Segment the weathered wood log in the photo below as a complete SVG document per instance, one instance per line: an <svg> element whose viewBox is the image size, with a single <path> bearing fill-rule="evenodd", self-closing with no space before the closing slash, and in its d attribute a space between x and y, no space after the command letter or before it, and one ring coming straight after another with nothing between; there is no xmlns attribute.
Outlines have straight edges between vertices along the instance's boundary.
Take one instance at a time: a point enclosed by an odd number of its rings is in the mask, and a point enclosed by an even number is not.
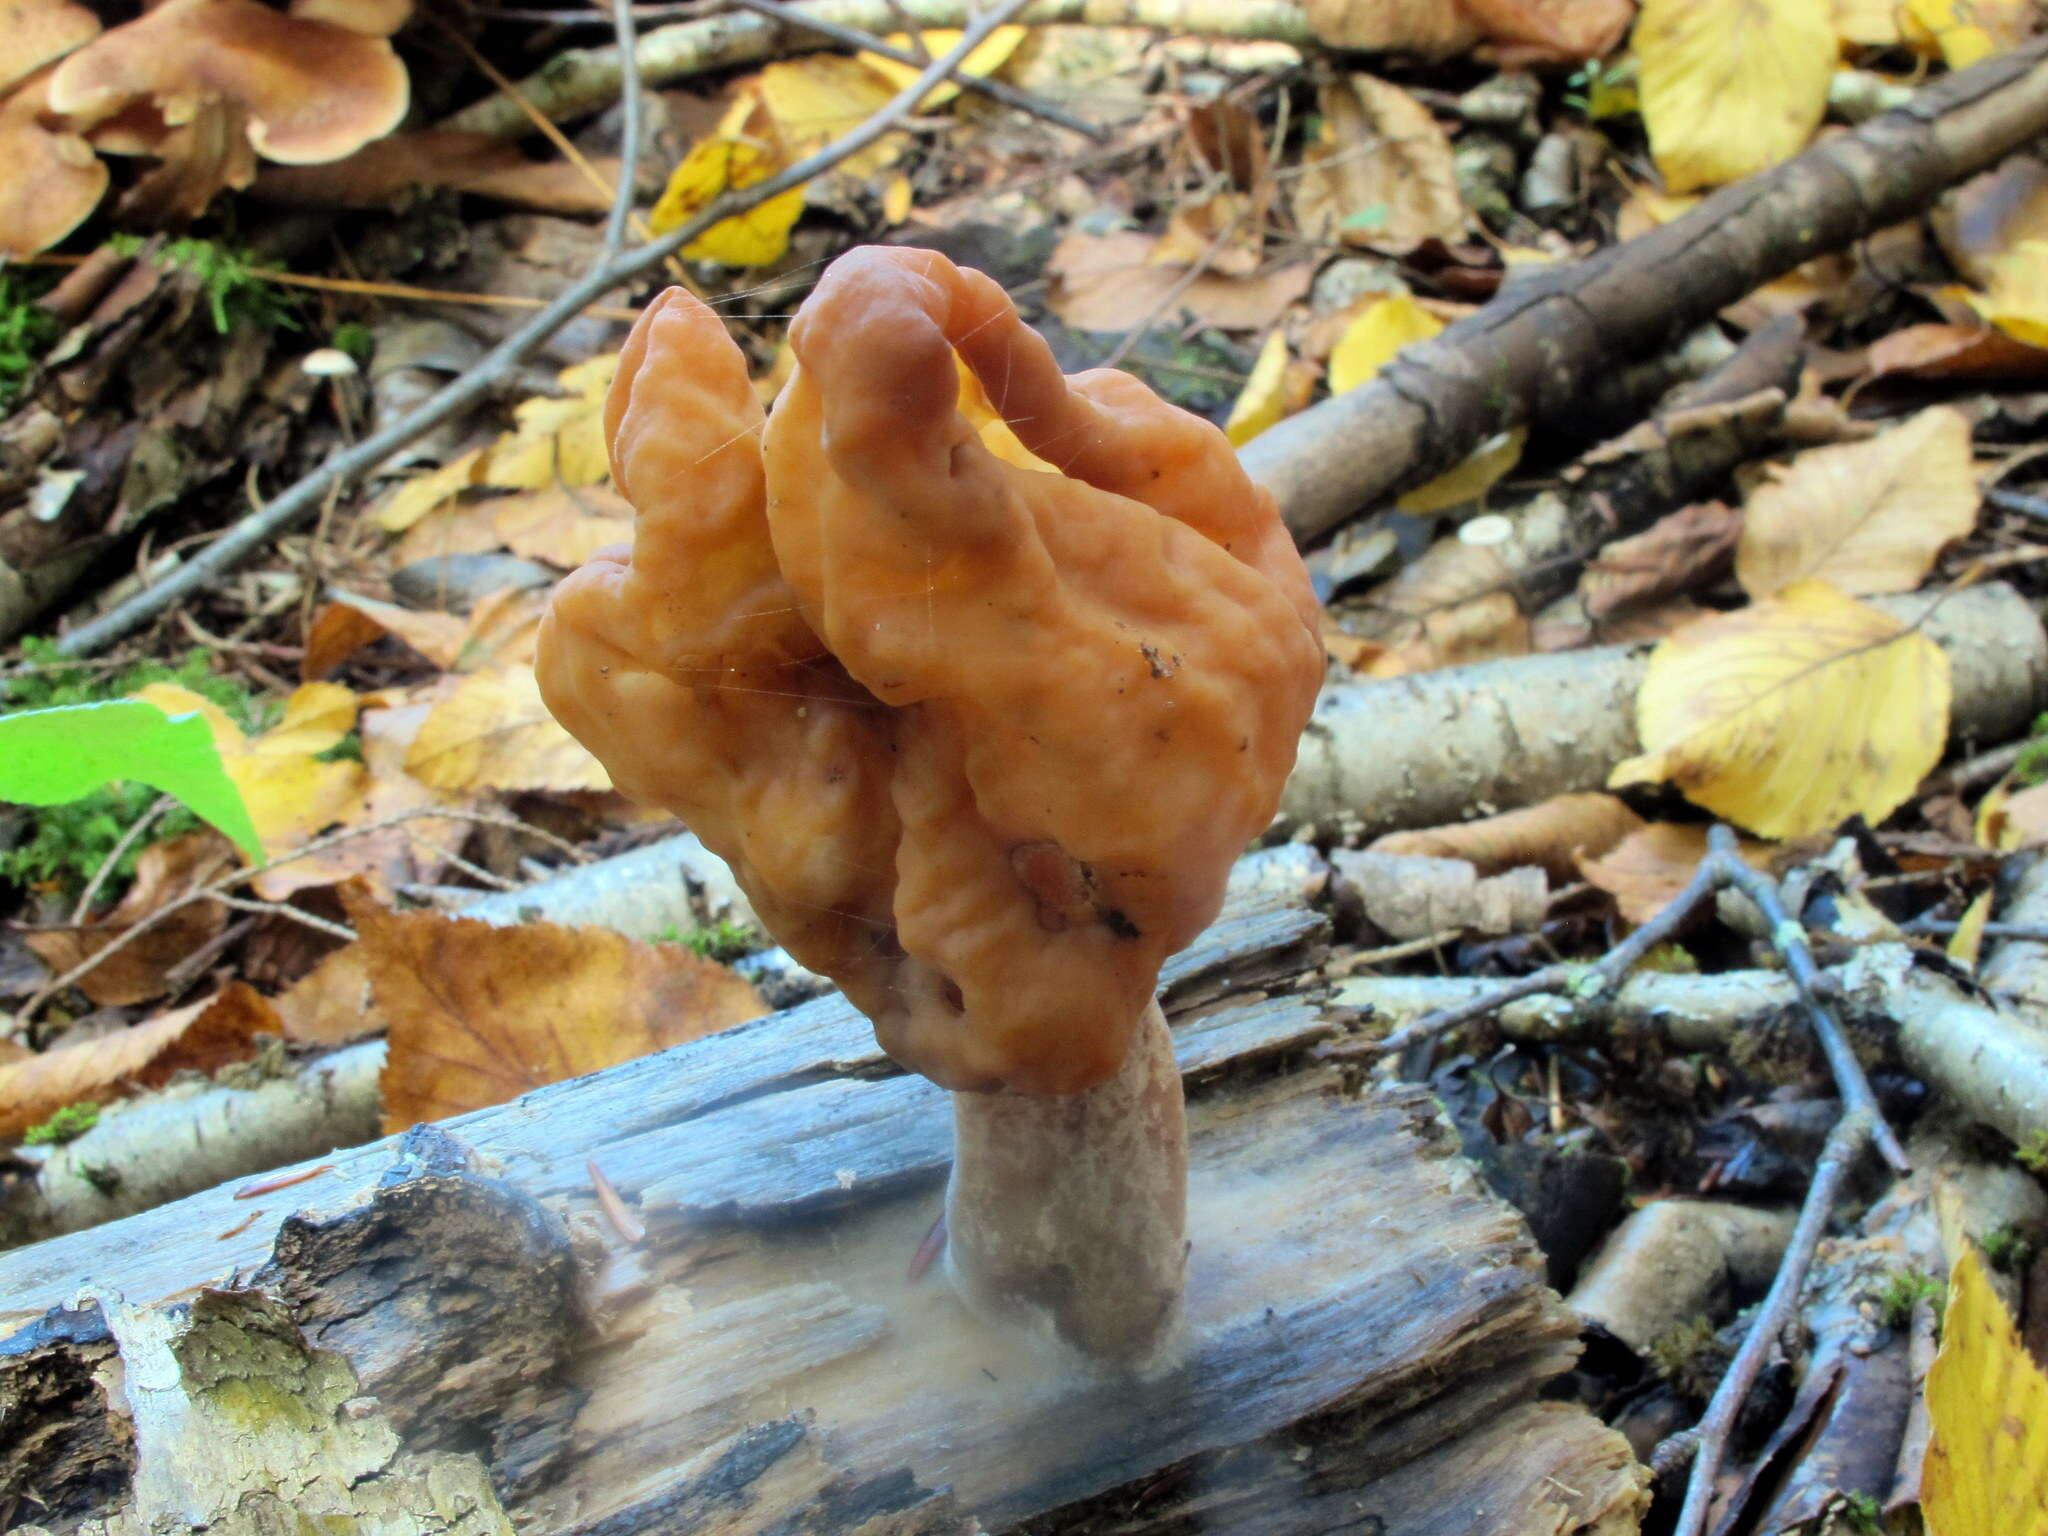
<svg viewBox="0 0 2048 1536"><path fill-rule="evenodd" d="M951 1131L944 1093L888 1067L864 1022L836 996L407 1136L332 1155L316 1177L241 1201L229 1187L0 1258L0 1437L0 1492L33 1491L46 1523L88 1531L260 1529L244 1511L285 1501L300 1467L341 1460L358 1482L442 1489L434 1508L402 1518L331 1496L321 1510L398 1531L656 1532L1160 1532L1202 1527L1290 1534L1350 1527L1409 1533L1635 1530L1643 1481L1623 1442L1579 1409L1536 1399L1576 1353L1575 1322L1548 1288L1521 1220L1482 1188L1424 1090L1363 1088L1317 1053L1346 1030L1314 997L1243 990L1242 967L1215 965L1183 981L1175 1048L1190 1094L1193 1259L1187 1363L1151 1381L1084 1379L970 1318L941 1281L905 1275L940 1202ZM197 1461L181 1449L195 1424L220 1426L220 1381L205 1362L243 1359L243 1445ZM1250 945L1267 977L1300 975L1322 919L1299 909L1266 917L1296 948ZM593 1166L646 1227L636 1246L604 1218ZM211 1482L167 1504L164 1460L185 1457ZM148 1370L146 1406L123 1398L113 1355Z"/></svg>

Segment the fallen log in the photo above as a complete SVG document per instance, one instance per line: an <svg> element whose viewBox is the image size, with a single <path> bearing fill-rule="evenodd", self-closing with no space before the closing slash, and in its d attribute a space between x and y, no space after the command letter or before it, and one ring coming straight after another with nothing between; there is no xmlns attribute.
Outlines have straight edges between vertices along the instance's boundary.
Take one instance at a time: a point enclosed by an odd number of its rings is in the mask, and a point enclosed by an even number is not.
<svg viewBox="0 0 2048 1536"><path fill-rule="evenodd" d="M1389 831L1455 822L1577 791L1603 788L1613 767L1639 750L1633 701L1648 663L1648 646L1612 646L1551 655L1518 657L1377 682L1335 685L1323 691L1283 797L1283 813L1301 824L1335 821L1367 838ZM1875 605L1924 629L1949 655L1953 674L1952 739L1996 742L2020 732L2048 702L2048 634L2028 603L2009 587L1993 584L1949 595L1919 594L1874 599Z"/></svg>
<svg viewBox="0 0 2048 1536"><path fill-rule="evenodd" d="M1347 1028L1313 997L1243 989L1237 968L1212 968L1174 1028L1190 1102L1193 1261L1187 1363L1151 1381L1085 1379L970 1319L941 1280L905 1273L938 1208L951 1140L944 1093L889 1068L861 1017L831 997L491 1109L328 1157L316 1176L239 1201L230 1187L0 1257L1 1402L23 1404L0 1451L0 1490L34 1489L47 1524L88 1531L256 1530L253 1511L289 1507L305 1466L336 1466L317 1511L336 1519L388 1518L390 1487L444 1490L383 1530L485 1532L521 1527L602 1536L661 1531L906 1533L1370 1529L1407 1535L1635 1530L1645 1484L1623 1441L1580 1409L1538 1398L1576 1354L1576 1322L1548 1288L1522 1222L1475 1180L1426 1089L1365 1089L1317 1054ZM238 1421L223 1420L222 1373L241 1383ZM1249 970L1294 977L1309 954Z"/></svg>

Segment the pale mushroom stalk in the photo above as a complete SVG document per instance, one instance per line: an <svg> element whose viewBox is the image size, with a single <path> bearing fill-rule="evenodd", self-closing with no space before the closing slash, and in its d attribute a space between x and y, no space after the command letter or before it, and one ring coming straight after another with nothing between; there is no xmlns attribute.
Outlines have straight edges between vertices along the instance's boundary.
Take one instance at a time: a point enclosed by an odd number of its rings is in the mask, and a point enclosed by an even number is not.
<svg viewBox="0 0 2048 1536"><path fill-rule="evenodd" d="M1121 1068L1104 1084L1069 1095L1032 1095L1006 1090L954 1093L955 1159L946 1202L947 1267L969 1308L991 1320L1021 1326L1110 1368L1141 1372L1171 1363L1179 1340L1188 1248L1185 1235L1187 1147L1181 1080L1164 1018L1156 1001L1148 1005Z"/></svg>

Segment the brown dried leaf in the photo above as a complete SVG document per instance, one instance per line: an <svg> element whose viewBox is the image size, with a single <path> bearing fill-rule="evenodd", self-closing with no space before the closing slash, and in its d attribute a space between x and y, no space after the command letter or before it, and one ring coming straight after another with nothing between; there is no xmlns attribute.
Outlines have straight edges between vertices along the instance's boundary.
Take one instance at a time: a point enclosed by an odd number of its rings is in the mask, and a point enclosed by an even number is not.
<svg viewBox="0 0 2048 1536"><path fill-rule="evenodd" d="M603 547L632 540L633 510L625 498L606 486L578 488L556 487L489 501L497 534L514 554L569 570L582 565Z"/></svg>
<svg viewBox="0 0 2048 1536"><path fill-rule="evenodd" d="M530 664L498 666L470 675L429 713L405 759L405 769L420 782L437 790L527 789L534 790L609 789L612 785L601 764L556 722L543 703Z"/></svg>
<svg viewBox="0 0 2048 1536"><path fill-rule="evenodd" d="M1075 232L1063 237L1047 262L1050 307L1065 323L1084 330L1123 332L1164 303L1185 280L1184 268L1151 264L1157 238L1130 230L1103 236ZM1177 298L1178 307L1222 330L1259 331L1271 326L1308 288L1315 264L1300 262L1277 266L1255 276L1234 278L1207 271L1196 277Z"/></svg>
<svg viewBox="0 0 2048 1536"><path fill-rule="evenodd" d="M2025 241L2048 239L2048 166L2030 155L2018 155L1949 191L1929 218L1936 239L1958 273L1977 288L1989 288L1997 277L1998 262Z"/></svg>
<svg viewBox="0 0 2048 1536"><path fill-rule="evenodd" d="M362 648L380 638L387 632L384 625L365 611L348 603L336 601L328 603L317 613L308 629L300 667L301 682L312 682L324 678L337 669Z"/></svg>
<svg viewBox="0 0 2048 1536"><path fill-rule="evenodd" d="M181 1071L211 1072L253 1056L255 1034L280 1032L280 1024L269 1004L249 986L233 981L214 997L174 1010L122 1032L54 1050L0 1066L0 1138L15 1139L65 1105L80 1102L103 1103L130 1092L161 1085Z"/></svg>
<svg viewBox="0 0 2048 1536"><path fill-rule="evenodd" d="M1690 881L1707 853L1707 830L1700 826L1654 823L1635 831L1598 858L1581 857L1577 862L1582 877L1615 898L1621 917L1638 926L1656 916ZM1738 842L1739 857L1757 869L1768 869L1774 854L1772 846L1741 838Z"/></svg>
<svg viewBox="0 0 2048 1536"><path fill-rule="evenodd" d="M1589 645L1634 644L1660 640L1709 611L1682 595L1651 604L1635 606L1597 622L1585 613L1583 601L1575 592L1548 607L1532 623L1532 649L1545 654Z"/></svg>
<svg viewBox="0 0 2048 1536"><path fill-rule="evenodd" d="M635 943L608 929L573 929L540 922L499 929L482 922L427 913L394 913L355 893L347 910L360 935L377 1004L389 1020L389 1056L381 1079L385 1126L392 1130L506 1101L545 1084L594 1072L758 1016L766 1010L750 985L727 968L697 957L682 946Z"/></svg>
<svg viewBox="0 0 2048 1536"><path fill-rule="evenodd" d="M82 928L25 934L24 942L57 974L67 972L139 922L225 873L237 861L233 847L217 831L201 830L153 844L139 855L134 882L118 904L102 917ZM223 930L227 909L209 898L181 908L87 973L77 985L99 1006L130 1006L161 996L167 989L170 970Z"/></svg>
<svg viewBox="0 0 2048 1536"><path fill-rule="evenodd" d="M1850 595L1913 590L1928 573L1941 549L1974 527L1981 498L1972 469L1970 420L1953 407L1936 406L1869 440L1810 449L1750 495L1735 560L1738 579L1753 599L1769 597L1803 580L1822 580Z"/></svg>
<svg viewBox="0 0 2048 1536"><path fill-rule="evenodd" d="M1608 618L1627 606L1649 603L1719 579L1726 572L1743 525L1743 513L1718 501L1692 505L1663 517L1641 533L1607 544L1588 566L1578 583L1588 616L1596 620Z"/></svg>
<svg viewBox="0 0 2048 1536"><path fill-rule="evenodd" d="M348 592L337 592L330 607L346 608L375 624L380 632L395 636L437 666L445 669L453 667L469 625L460 616L435 612L419 612L391 603ZM348 621L334 620L337 628Z"/></svg>
<svg viewBox="0 0 2048 1536"><path fill-rule="evenodd" d="M1467 230L1467 216L1458 190L1450 139L1425 106L1399 87L1367 75L1352 75L1322 89L1323 128L1320 139L1304 153L1302 171L1293 188L1293 211L1303 236L1314 241L1338 241L1407 252L1428 239L1459 242Z"/></svg>
<svg viewBox="0 0 2048 1536"><path fill-rule="evenodd" d="M2032 346L1991 325L1934 322L1905 327L1877 339L1865 353L1871 376L1897 375L1916 378L2032 382L2048 377L2048 350Z"/></svg>
<svg viewBox="0 0 2048 1536"><path fill-rule="evenodd" d="M284 1035L293 1043L334 1047L384 1031L387 1022L374 1003L365 948L358 942L334 951L272 1002Z"/></svg>
<svg viewBox="0 0 2048 1536"><path fill-rule="evenodd" d="M1577 878L1579 856L1596 858L1647 825L1617 797L1598 792L1559 795L1539 804L1452 826L1391 833L1370 844L1369 852L1465 860L1485 876L1524 866L1542 867L1553 880L1562 883Z"/></svg>

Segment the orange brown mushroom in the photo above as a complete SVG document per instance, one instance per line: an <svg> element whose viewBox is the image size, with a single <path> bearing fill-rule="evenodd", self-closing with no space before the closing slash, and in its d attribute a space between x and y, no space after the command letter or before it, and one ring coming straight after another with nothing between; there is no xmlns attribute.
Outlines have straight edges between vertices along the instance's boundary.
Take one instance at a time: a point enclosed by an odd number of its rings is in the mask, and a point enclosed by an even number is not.
<svg viewBox="0 0 2048 1536"><path fill-rule="evenodd" d="M1215 917L1233 859L1269 821L1323 673L1314 602L1301 562L1267 495L1248 481L1222 434L1114 370L1065 377L995 283L929 252L862 248L834 263L790 329L797 371L765 421L740 354L710 310L678 288L655 300L628 340L605 412L616 480L638 511L633 550L604 552L558 588L541 634L539 672L547 703L635 799L672 809L729 861L763 921L799 961L838 980L896 1061L954 1091L957 1154L948 1199L948 1267L972 1308L1050 1336L1103 1366L1141 1370L1171 1356L1185 1275L1185 1136L1179 1075L1154 993L1161 963ZM959 412L958 358L1039 467L999 459Z"/></svg>

